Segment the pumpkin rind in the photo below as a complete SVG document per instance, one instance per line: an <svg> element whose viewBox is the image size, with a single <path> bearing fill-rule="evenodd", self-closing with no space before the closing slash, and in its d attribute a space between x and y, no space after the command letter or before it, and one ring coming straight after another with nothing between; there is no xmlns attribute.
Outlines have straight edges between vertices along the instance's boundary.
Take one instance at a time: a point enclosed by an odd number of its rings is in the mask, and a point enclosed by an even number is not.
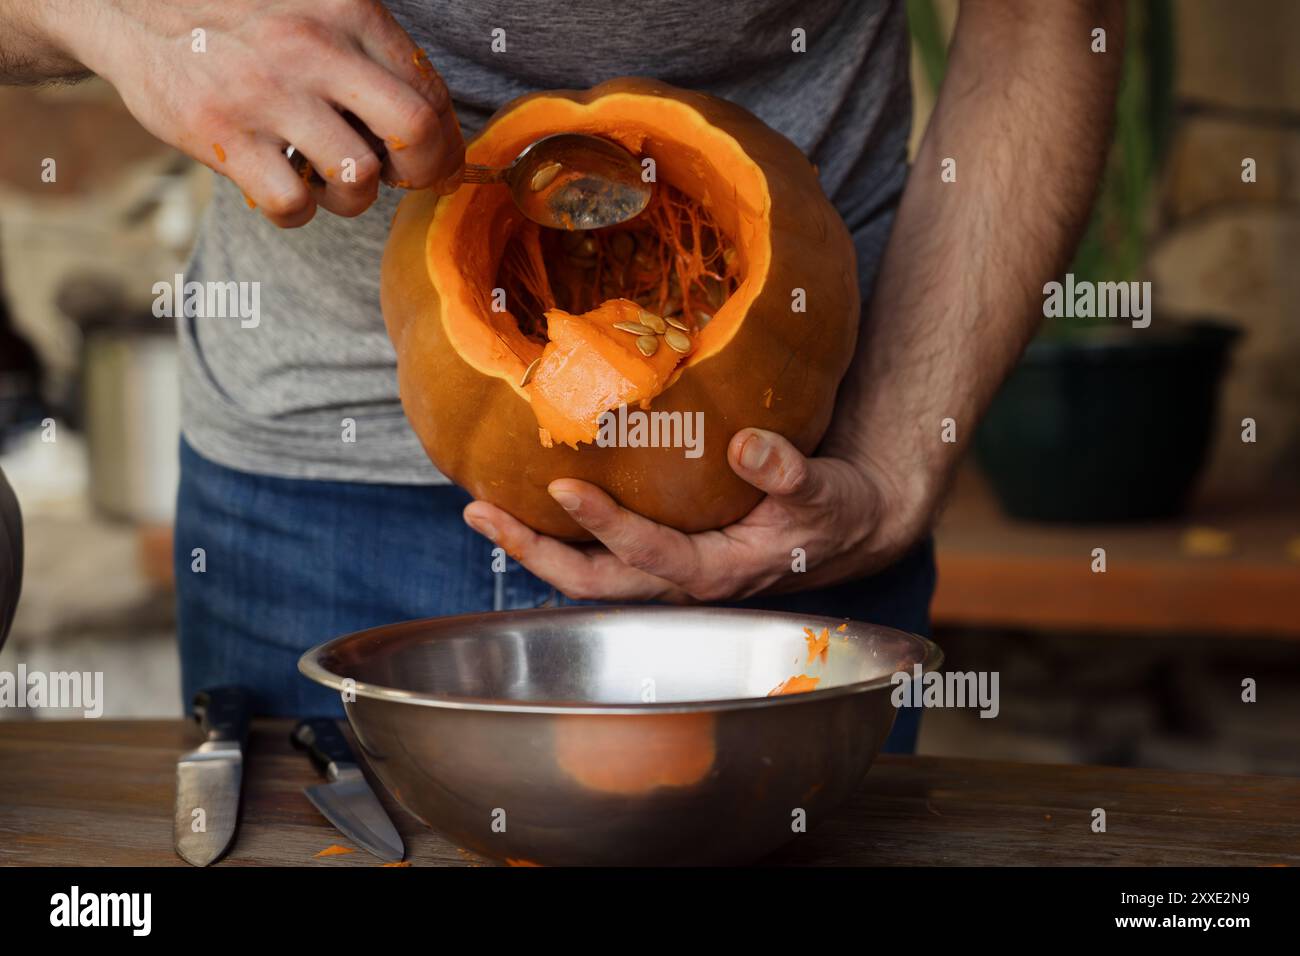
<svg viewBox="0 0 1300 956"><path fill-rule="evenodd" d="M767 274L734 334L717 350L685 362L677 379L651 403L654 411L704 412L704 455L691 460L672 448L541 447L536 416L517 384L518 371L491 375L459 354L448 334L449 323L481 321L477 316L447 315L431 278L429 257L430 229L439 198L427 190L409 193L397 208L382 263L380 303L397 356L399 388L404 411L433 463L477 498L496 504L539 532L572 540L589 537L547 494L547 484L560 477L583 479L602 488L628 509L683 531L696 532L732 524L753 508L762 494L734 474L725 458L729 440L741 427L752 426L779 432L805 453L812 453L828 426L838 385L851 359L857 335L859 307L855 251L846 227L821 190L815 170L794 144L733 103L650 80L622 77L586 91L551 91L522 97L497 112L480 135L527 102L542 97L588 104L615 93L670 98L693 109L710 125L733 137L764 176L770 203L767 222L771 254ZM806 290L806 312L792 311L794 289ZM538 137L563 129L538 129Z"/></svg>

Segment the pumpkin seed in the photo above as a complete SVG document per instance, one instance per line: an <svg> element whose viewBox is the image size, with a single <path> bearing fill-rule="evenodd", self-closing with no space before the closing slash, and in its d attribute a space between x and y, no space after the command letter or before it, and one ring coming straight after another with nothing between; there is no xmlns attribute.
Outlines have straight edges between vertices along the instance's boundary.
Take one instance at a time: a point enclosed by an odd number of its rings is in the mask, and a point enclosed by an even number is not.
<svg viewBox="0 0 1300 956"><path fill-rule="evenodd" d="M648 336L653 336L654 330L648 326L635 322L621 321L613 324L613 328L643 337Z"/></svg>
<svg viewBox="0 0 1300 956"><path fill-rule="evenodd" d="M666 327L665 320L661 317L650 312L643 310L639 316L640 323L648 328L657 334L664 334Z"/></svg>
<svg viewBox="0 0 1300 956"><path fill-rule="evenodd" d="M659 344L658 336L652 335L643 335L637 338L636 345L640 352L647 357L653 356L657 351Z"/></svg>
<svg viewBox="0 0 1300 956"><path fill-rule="evenodd" d="M713 316L712 314L701 310L695 310L694 314L696 321L697 328L702 329L712 320Z"/></svg>
<svg viewBox="0 0 1300 956"><path fill-rule="evenodd" d="M685 353L690 351L692 346L689 336L675 328L671 328L666 332L664 339L670 348L680 353Z"/></svg>
<svg viewBox="0 0 1300 956"><path fill-rule="evenodd" d="M561 168L561 163L552 161L542 165L535 171L530 182L530 186L533 191L540 191L550 184L557 176Z"/></svg>
<svg viewBox="0 0 1300 956"><path fill-rule="evenodd" d="M580 241L578 248L583 256L595 257L597 250L597 243L589 234Z"/></svg>
<svg viewBox="0 0 1300 956"><path fill-rule="evenodd" d="M685 332L691 331L689 327L678 315L668 315L664 317L666 323L674 328L678 329Z"/></svg>
<svg viewBox="0 0 1300 956"><path fill-rule="evenodd" d="M723 258L728 267L735 265L738 258L738 251L733 247L729 245L724 247L723 252Z"/></svg>
<svg viewBox="0 0 1300 956"><path fill-rule="evenodd" d="M532 379L538 366L542 360L540 356L530 363L525 370L519 383L519 387L524 387L528 385Z"/></svg>

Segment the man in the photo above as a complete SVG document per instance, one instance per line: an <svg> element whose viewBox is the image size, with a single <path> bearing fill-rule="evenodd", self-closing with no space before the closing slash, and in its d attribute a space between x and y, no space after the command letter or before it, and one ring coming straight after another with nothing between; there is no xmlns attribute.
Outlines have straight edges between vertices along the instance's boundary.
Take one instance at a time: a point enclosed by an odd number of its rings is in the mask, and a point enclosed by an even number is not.
<svg viewBox="0 0 1300 956"><path fill-rule="evenodd" d="M147 129L222 174L187 279L263 283L263 315L254 329L232 319L181 317L185 440L176 532L180 635L186 693L205 683L238 681L254 688L264 713L295 713L338 704L295 674L300 651L335 634L402 618L578 600L727 602L859 618L925 633L934 574L928 532L948 480L985 406L1037 325L1039 288L1065 265L1085 218L1102 163L1122 48L1119 0L971 0L961 7L945 83L910 177L904 160L909 129L908 42L903 4L889 0L636 0L613 7L598 0L480 0L474 3L338 0L15 0L4 7L0 62L10 82L96 72L110 81ZM768 496L734 527L688 537L623 511L598 489L575 481L555 481L551 494L608 549L592 553L535 534L506 513L439 481L399 411L391 347L378 308L379 257L399 189L380 189L380 180L446 192L457 188L464 154L461 127L474 132L499 105L536 88L583 87L620 74L646 75L736 100L807 152L856 241L865 310L857 354L840 392L833 426L815 457L805 458L779 436L745 428L728 448L733 468ZM290 143L328 176L323 186L304 183L282 153ZM342 110L396 148L380 160ZM490 571L494 544L519 557L504 576ZM910 747L916 720L901 719L892 745ZM356 160L355 184L336 174L345 157ZM790 572L794 547L806 551L807 571ZM1091 52L1095 29L1107 31L1107 53ZM356 442L341 441L342 420L353 420Z"/></svg>

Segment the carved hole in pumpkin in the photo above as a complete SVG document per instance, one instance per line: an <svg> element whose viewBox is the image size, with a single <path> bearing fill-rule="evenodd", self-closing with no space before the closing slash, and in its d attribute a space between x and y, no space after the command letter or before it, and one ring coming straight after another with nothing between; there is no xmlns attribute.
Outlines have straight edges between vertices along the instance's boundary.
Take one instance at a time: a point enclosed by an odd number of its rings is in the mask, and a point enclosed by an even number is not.
<svg viewBox="0 0 1300 956"><path fill-rule="evenodd" d="M620 298L631 299L655 314L678 316L697 332L742 283L741 262L733 243L701 203L665 181L659 183L645 212L629 222L601 230L565 232L523 221L506 242L494 285L505 290L509 310L524 337L540 346L547 344L545 310L558 308L575 315L591 312L603 302Z"/></svg>

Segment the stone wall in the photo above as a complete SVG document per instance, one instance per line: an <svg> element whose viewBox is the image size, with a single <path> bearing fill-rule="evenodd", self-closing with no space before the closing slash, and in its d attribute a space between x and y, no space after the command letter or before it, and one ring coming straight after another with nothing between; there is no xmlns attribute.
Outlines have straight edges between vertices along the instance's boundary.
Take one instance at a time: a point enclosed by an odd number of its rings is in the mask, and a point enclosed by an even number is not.
<svg viewBox="0 0 1300 956"><path fill-rule="evenodd" d="M1176 3L1176 127L1159 189L1159 207L1147 264L1160 302L1181 312L1219 314L1246 331L1223 389L1217 440L1203 488L1204 498L1233 498L1275 487L1294 490L1300 482L1300 255L1300 61L1296 53L1300 29L1300 5L1290 0L1182 0ZM1241 420L1249 416L1257 421L1257 444L1241 442ZM1243 159L1255 160L1255 182L1243 182Z"/></svg>

